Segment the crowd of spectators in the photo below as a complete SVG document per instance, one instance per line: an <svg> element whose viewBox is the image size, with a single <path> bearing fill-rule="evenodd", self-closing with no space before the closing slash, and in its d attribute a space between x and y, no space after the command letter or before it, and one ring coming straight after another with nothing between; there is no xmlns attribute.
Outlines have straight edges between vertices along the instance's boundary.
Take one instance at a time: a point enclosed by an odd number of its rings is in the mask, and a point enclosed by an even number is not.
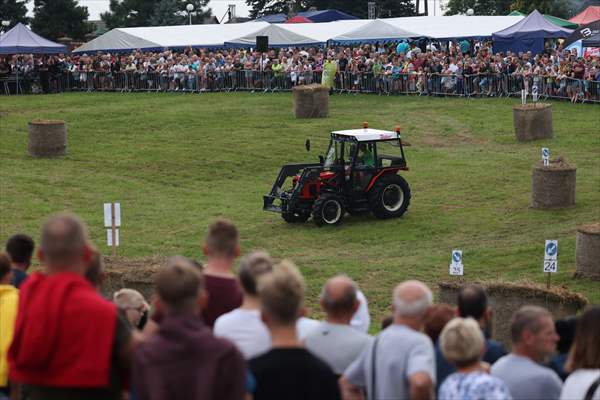
<svg viewBox="0 0 600 400"><path fill-rule="evenodd" d="M238 229L230 221L218 220L209 226L203 249L205 264L178 255L169 259L155 275L155 295L150 304L136 290L125 288L117 291L109 301L101 293L105 273L100 255L89 242L86 226L74 214L56 214L43 224L38 252L41 270L28 274L35 245L30 237L19 233L8 240L5 253L0 253L0 399L62 399L101 400L300 399L495 399L600 399L600 341L596 338L600 327L600 306L592 306L566 324L555 322L549 311L539 306L522 306L507 323L511 328L512 350L508 353L503 345L490 339L492 310L483 287L465 284L458 295L456 308L447 304L433 304L433 294L424 282L410 280L399 283L391 293L391 314L378 334L371 336L366 299L354 281L346 275L337 275L325 281L319 299L325 318L324 322L306 317L304 277L291 261L275 262L266 251L253 251L241 258L236 274L234 266L240 254ZM559 364L565 375L561 378L547 363L560 339L566 358L554 358L552 365Z"/></svg>
<svg viewBox="0 0 600 400"><path fill-rule="evenodd" d="M126 54L106 53L36 57L31 55L9 57L0 62L0 75L19 72L23 78L24 91L103 90L211 91L218 90L284 90L300 84L322 82L337 90L350 92L435 94L477 96L498 96L519 94L523 88L530 93L536 89L540 96L568 98L572 101L600 100L600 60L598 56L580 57L576 52L563 50L560 45L535 56L530 53L494 53L489 42L475 43L463 41L454 43L422 44L401 42L397 44L365 44L352 47L302 48L273 49L266 53L243 49L200 49L168 50L152 52L136 50ZM328 62L334 64L334 77L330 82L325 73Z"/></svg>

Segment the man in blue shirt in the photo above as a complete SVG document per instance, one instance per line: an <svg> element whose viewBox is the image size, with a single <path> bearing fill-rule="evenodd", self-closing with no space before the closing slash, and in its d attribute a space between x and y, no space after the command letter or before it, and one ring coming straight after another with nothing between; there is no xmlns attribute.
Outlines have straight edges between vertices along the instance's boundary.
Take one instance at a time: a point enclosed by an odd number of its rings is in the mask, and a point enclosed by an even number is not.
<svg viewBox="0 0 600 400"><path fill-rule="evenodd" d="M34 242L32 238L25 234L15 234L6 242L6 250L11 259L11 266L13 274L13 279L12 284L18 289L28 276L26 272L30 265L34 247Z"/></svg>

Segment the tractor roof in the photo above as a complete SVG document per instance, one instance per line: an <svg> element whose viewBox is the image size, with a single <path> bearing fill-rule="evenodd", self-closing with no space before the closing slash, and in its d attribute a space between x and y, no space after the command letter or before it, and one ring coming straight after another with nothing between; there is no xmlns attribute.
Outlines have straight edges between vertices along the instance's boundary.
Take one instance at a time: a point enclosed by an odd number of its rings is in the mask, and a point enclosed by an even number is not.
<svg viewBox="0 0 600 400"><path fill-rule="evenodd" d="M362 129L355 129L347 130L333 131L332 134L337 135L352 137L358 141L375 141L397 139L400 135L394 131L390 131L367 128Z"/></svg>

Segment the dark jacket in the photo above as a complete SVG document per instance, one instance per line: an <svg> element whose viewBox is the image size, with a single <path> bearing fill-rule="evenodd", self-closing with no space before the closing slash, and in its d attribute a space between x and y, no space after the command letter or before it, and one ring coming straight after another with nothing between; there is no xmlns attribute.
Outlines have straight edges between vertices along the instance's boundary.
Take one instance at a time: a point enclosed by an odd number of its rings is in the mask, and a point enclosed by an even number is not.
<svg viewBox="0 0 600 400"><path fill-rule="evenodd" d="M159 331L136 349L132 371L133 386L139 400L208 400L213 399L226 400L243 399L245 392L245 362L240 352L229 341L215 337L199 316L188 315L168 316L161 322Z"/></svg>

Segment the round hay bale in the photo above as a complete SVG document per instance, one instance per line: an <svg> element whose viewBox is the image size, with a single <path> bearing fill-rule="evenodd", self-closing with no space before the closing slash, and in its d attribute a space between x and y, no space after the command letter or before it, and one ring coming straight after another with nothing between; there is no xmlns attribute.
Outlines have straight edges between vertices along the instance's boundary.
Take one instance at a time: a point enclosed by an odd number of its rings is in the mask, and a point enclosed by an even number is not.
<svg viewBox="0 0 600 400"><path fill-rule="evenodd" d="M553 138L553 125L551 104L537 103L530 103L523 105L517 105L513 106L513 120L516 138L520 142L549 138Z"/></svg>
<svg viewBox="0 0 600 400"><path fill-rule="evenodd" d="M576 167L570 165L561 157L555 160L550 160L549 165L545 166L540 162L534 165L532 173L532 194L531 207L544 209L563 208L571 207L575 205L576 175Z"/></svg>
<svg viewBox="0 0 600 400"><path fill-rule="evenodd" d="M558 287L552 287L548 289L542 286L528 282L518 283L492 282L472 282L483 286L488 296L489 304L492 308L493 312L492 322L494 339L499 341L509 348L511 343L510 334L510 323L512 314L524 305L535 305L543 307L550 311L555 318L561 318L575 314L586 306L588 300L581 295ZM440 294L440 302L456 305L458 293L461 287L468 283L448 282L439 283Z"/></svg>
<svg viewBox="0 0 600 400"><path fill-rule="evenodd" d="M317 84L297 86L293 87L293 93L294 113L296 118L324 118L329 116L329 91L327 87Z"/></svg>
<svg viewBox="0 0 600 400"><path fill-rule="evenodd" d="M600 222L592 224L578 227L576 235L576 277L582 277L591 278L596 280L600 280Z"/></svg>
<svg viewBox="0 0 600 400"><path fill-rule="evenodd" d="M67 146L67 132L65 122L60 120L37 120L29 122L29 134L28 151L31 156L36 157L48 157L61 156L66 154Z"/></svg>

